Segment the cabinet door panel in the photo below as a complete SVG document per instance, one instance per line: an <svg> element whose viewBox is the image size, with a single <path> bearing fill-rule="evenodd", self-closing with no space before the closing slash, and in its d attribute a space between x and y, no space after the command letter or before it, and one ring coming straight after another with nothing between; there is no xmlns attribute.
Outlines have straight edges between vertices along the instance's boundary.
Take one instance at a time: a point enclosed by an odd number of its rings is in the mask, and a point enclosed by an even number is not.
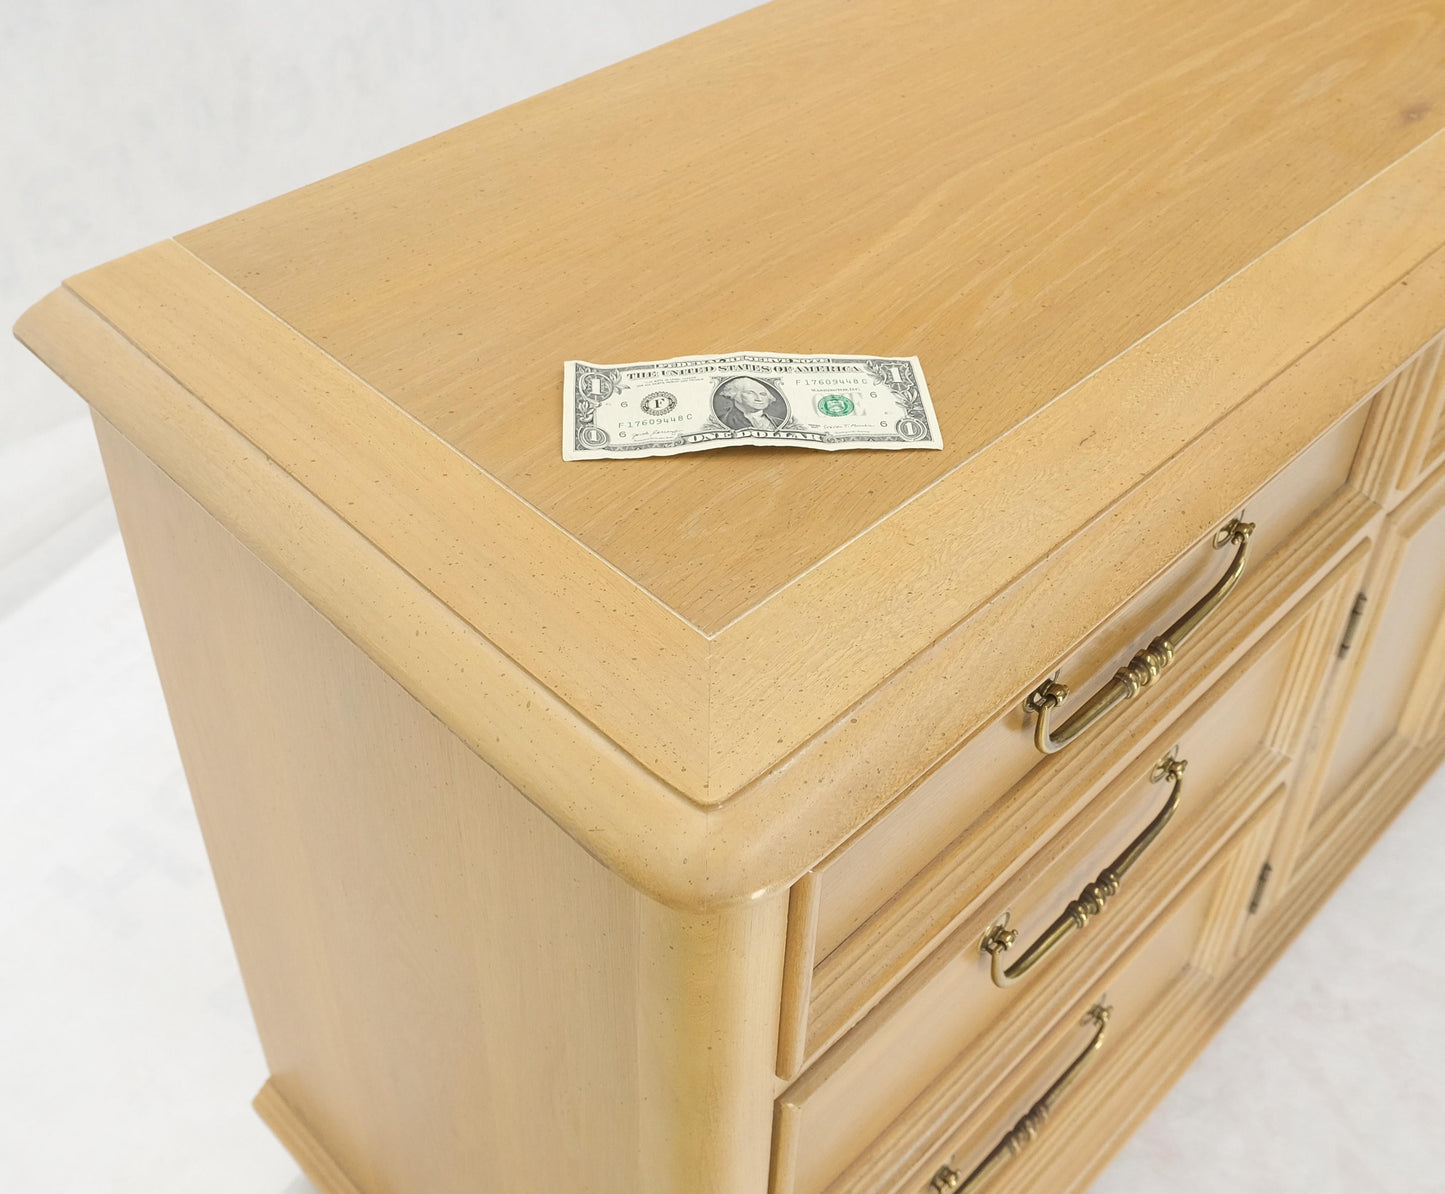
<svg viewBox="0 0 1445 1194"><path fill-rule="evenodd" d="M1443 466L1400 506L1386 524L1378 559L1367 582L1366 621L1353 689L1337 724L1337 735L1321 784L1317 816L1331 808L1347 793L1354 778L1399 735L1413 742L1425 741L1438 730L1438 697L1442 687L1442 619L1445 615L1445 470Z"/></svg>

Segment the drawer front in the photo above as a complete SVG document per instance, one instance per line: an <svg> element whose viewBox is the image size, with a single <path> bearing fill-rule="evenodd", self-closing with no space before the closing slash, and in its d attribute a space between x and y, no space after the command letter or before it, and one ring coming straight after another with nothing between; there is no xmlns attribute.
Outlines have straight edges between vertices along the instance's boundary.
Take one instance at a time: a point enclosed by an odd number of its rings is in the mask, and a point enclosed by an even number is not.
<svg viewBox="0 0 1445 1194"><path fill-rule="evenodd" d="M1111 1046L1167 1006L1177 989L1208 984L1230 966L1257 870L1271 839L1284 790L1277 785L1213 856L1107 964L1072 976L1069 988L1031 1011L1002 1018L974 1050L957 1054L900 1112L869 1137L849 1136L856 1128L837 1116L848 1107L846 1096L865 1097L872 1078L854 1073L851 1092L841 1090L825 1104L791 1104L777 1122L798 1131L795 1147L778 1152L793 1163L792 1174L778 1174L773 1194L929 1194L963 1184L981 1167L990 1170L975 1181L989 1189L1007 1189L1014 1132L1014 1146L1048 1148L1048 1124L1068 1113L1068 1086L1078 1072L1108 1070ZM1108 1009L1106 1024L1085 1013L1101 1006Z"/></svg>
<svg viewBox="0 0 1445 1194"><path fill-rule="evenodd" d="M991 1045L1008 1022L1051 1020L1082 982L1093 981L1283 782L1303 740L1332 648L1335 623L1363 568L1368 545L1361 541L1173 725L1140 748L1133 762L1096 792L1060 832L1045 840L1005 878L961 907L951 931L798 1080L784 1097L796 1175L795 1194L820 1191L850 1164L856 1150L896 1119L944 1070L989 1065ZM947 870L932 887L962 890L987 862L966 842L930 867ZM1007 950L981 948L1005 913L1016 938ZM1014 965L1053 930L1053 942L1028 968ZM1159 763L1167 758L1187 761L1173 802L1174 776ZM886 941L880 940L873 961L887 958Z"/></svg>
<svg viewBox="0 0 1445 1194"><path fill-rule="evenodd" d="M1173 984L1188 981L1192 961L1205 949L1219 891L1219 873L1212 871L1197 882L1117 971L1101 979L1082 1018L1075 1007L1053 1027L1035 1051L959 1131L940 1166L925 1171L928 1181L904 1181L900 1189L935 1194L935 1186L957 1188L973 1177L978 1186L998 1190L1011 1176L1008 1155L994 1156L995 1151L1026 1117L1038 1120L1035 1139L1019 1146L1049 1148L1048 1120L1067 1115L1072 1107L1067 1087L1051 1100L1048 1092L1078 1064L1088 1073L1109 1068L1120 1038L1134 1031L1150 1009L1156 1007ZM1102 1024L1091 1015L1097 1011L1108 1015ZM857 1185L844 1181L841 1189Z"/></svg>
<svg viewBox="0 0 1445 1194"><path fill-rule="evenodd" d="M1198 652L1179 664L1170 717L1114 721L1094 746L1065 754L1028 775L967 832L933 847L933 857L885 906L812 970L801 1054L814 1059L905 981L943 942L963 929L980 934L1005 910L1023 948L1147 825L1162 800L1160 788L1147 781L1161 754L1177 745L1189 760L1187 791L1209 794L1262 758L1298 758L1333 660L1339 633L1362 576L1377 519L1372 505L1357 499L1358 512L1342 526L1308 538L1316 545L1291 564L1271 587L1273 601L1246 608L1245 627L1226 626L1201 640ZM1183 836L1207 799L1186 797L1165 837ZM980 1024L1002 1004L1003 993L983 991L967 1014Z"/></svg>
<svg viewBox="0 0 1445 1194"><path fill-rule="evenodd" d="M1022 691L1014 703L816 870L817 925L813 947L814 961L822 961L929 862L939 848L977 820L996 800L1045 761L1033 741L1034 716L1024 710ZM1220 579L1234 549L1217 550L1207 537L1154 579L1110 577L1107 583L1141 588L1060 665L1059 674L1074 692L1055 715L1064 718ZM1333 428L1245 504L1245 514L1255 525L1242 590L1232 594L1214 617L1228 620L1237 614L1236 600L1250 579L1269 570L1271 554L1346 484L1369 411L1363 406ZM1123 716L1136 717L1153 702L1153 691L1130 702ZM1141 531L1141 568L1147 566L1147 531ZM1156 688L1168 688L1172 678L1166 671ZM1081 738L1068 749L1088 748Z"/></svg>

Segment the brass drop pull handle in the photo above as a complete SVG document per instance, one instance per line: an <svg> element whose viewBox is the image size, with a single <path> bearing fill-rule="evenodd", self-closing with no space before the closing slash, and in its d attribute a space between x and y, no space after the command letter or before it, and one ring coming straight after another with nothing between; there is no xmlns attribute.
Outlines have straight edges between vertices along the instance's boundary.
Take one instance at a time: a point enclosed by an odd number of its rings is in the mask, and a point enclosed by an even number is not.
<svg viewBox="0 0 1445 1194"><path fill-rule="evenodd" d="M1212 544L1217 550L1233 542L1238 550L1224 574L1207 593L1166 630L1135 656L1058 727L1049 726L1050 714L1070 694L1068 687L1051 678L1045 681L1025 700L1025 709L1035 714L1034 741L1040 753L1056 753L1096 722L1113 706L1134 696L1158 679L1186 640L1227 597L1243 574L1254 524L1234 519L1216 533Z"/></svg>
<svg viewBox="0 0 1445 1194"><path fill-rule="evenodd" d="M1009 952L1017 937L1017 931L1007 929L1010 914L1006 911L989 929L981 942L980 951L989 955L992 981L1001 988L1013 985L1039 963L1071 933L1085 928L1090 918L1102 912L1108 900L1118 893L1122 879L1162 831L1174 814L1179 804L1187 760L1177 758L1171 753L1158 762L1151 773L1151 781L1172 780L1171 790L1163 806L1147 826L1080 894L1012 964L1006 966Z"/></svg>
<svg viewBox="0 0 1445 1194"><path fill-rule="evenodd" d="M947 1164L933 1176L930 1190L943 1194L972 1194L982 1186L990 1176L1006 1162L1021 1152L1037 1135L1062 1096L1075 1081L1090 1059L1103 1043L1112 1009L1101 1000L1086 1013L1081 1026L1093 1025L1095 1030L1088 1044L1044 1094L973 1170L965 1176Z"/></svg>

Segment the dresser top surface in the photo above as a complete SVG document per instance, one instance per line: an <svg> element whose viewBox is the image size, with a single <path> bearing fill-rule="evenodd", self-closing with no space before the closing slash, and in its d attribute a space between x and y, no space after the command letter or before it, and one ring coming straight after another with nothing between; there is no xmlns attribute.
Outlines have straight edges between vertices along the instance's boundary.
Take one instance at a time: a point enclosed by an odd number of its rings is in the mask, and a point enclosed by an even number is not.
<svg viewBox="0 0 1445 1194"><path fill-rule="evenodd" d="M472 743L498 740L442 631L476 637L526 698L509 727L520 760L565 721L577 792L519 784L606 858L628 855L680 888L734 892L835 844L944 749L1016 698L1094 625L1079 596L1106 591L1117 602L1205 533L1445 323L1445 3L1347 0L959 5L937 0L780 0L515 106L71 279L16 326L19 336L329 616ZM632 461L563 462L561 448L563 360L617 362L738 350L919 355L940 421L944 451L846 452L742 448ZM387 640L400 596L356 572L355 543L438 617L434 636ZM1210 500L1144 502L1140 485L1190 454ZM1095 546L1138 541L1131 575L1088 576ZM1250 413L1287 407L1288 436L1250 438ZM1007 594L1048 591L1047 633ZM332 521L305 543L295 519L314 505ZM595 783L599 759L631 778ZM1330 344L1336 365L1304 370Z"/></svg>
<svg viewBox="0 0 1445 1194"><path fill-rule="evenodd" d="M702 632L712 635L910 500L1424 139L1445 121L1445 23L1419 3L1212 3L968 5L797 0L767 6L455 130L179 238L183 245ZM844 453L751 448L642 461L562 462L562 361L625 362L741 349L921 356L946 441L943 452Z"/></svg>

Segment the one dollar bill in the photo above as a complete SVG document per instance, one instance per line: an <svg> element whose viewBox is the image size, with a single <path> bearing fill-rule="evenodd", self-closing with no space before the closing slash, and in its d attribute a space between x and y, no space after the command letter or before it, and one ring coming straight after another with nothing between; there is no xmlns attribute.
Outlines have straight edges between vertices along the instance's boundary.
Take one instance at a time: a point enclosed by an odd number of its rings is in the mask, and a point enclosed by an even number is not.
<svg viewBox="0 0 1445 1194"><path fill-rule="evenodd" d="M835 355L794 355L753 352L615 365L566 362L562 455L567 460L660 456L741 445L802 447L822 450L942 448L938 423L918 359Z"/></svg>

